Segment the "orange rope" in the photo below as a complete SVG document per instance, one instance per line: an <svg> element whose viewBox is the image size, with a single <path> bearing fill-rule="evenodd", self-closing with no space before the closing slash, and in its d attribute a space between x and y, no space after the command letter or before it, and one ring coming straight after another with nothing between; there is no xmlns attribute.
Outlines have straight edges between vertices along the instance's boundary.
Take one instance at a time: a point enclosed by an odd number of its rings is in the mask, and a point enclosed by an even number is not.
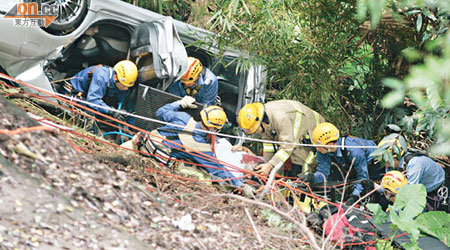
<svg viewBox="0 0 450 250"><path fill-rule="evenodd" d="M3 134L14 135L26 132L40 131L44 130L48 131L53 129L46 126L40 125L42 126L29 127L25 128L21 128L12 130L6 129L0 129L0 134Z"/></svg>
<svg viewBox="0 0 450 250"><path fill-rule="evenodd" d="M218 182L249 177L251 175L258 177L261 181L267 181L267 175L263 175L242 169L217 159L201 152L191 149L172 141L169 142L180 147L187 149L182 151L192 154L192 150L196 156L215 162L222 165L226 165L231 167L246 174L244 176L220 180L204 181L182 177L176 176L168 173L158 172L161 174L166 174L176 178L180 178L185 180L201 182ZM21 81L0 73L0 77L19 83L28 87L44 93L63 102L69 103L72 107L72 112L80 114L80 112L73 109L73 106L75 106L88 111L96 115L99 115L131 128L151 136L149 132L135 126L126 123L92 109L83 105L58 96L25 83ZM313 194L308 184L306 185L310 191L310 193L289 186L283 180L276 184L279 185L292 188L293 191L301 193L322 201L335 205L337 204L324 199ZM120 146L110 142L83 135L72 131L59 128L64 131L93 140L98 142L107 144L115 147L124 148ZM67 107L43 98L41 96L29 93L19 89L19 91L43 100L61 108L66 109ZM88 117L113 127L118 128L118 126L105 121L100 120L93 116L85 114ZM210 168L216 168L218 167L207 166L190 162L188 164ZM152 155L152 154L136 150L130 150L146 155ZM125 131L132 133L132 131L121 128ZM217 168L226 171L231 171L227 169ZM160 138L166 141L170 141L164 138ZM180 162L186 162L181 160L176 160ZM153 135L151 135L157 137L159 136Z"/></svg>

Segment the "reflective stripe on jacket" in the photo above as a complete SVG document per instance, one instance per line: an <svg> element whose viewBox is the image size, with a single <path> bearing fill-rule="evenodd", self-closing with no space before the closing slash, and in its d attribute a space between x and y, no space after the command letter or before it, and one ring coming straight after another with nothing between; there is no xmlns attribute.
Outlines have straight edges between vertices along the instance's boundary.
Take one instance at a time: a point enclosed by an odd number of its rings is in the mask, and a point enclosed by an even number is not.
<svg viewBox="0 0 450 250"><path fill-rule="evenodd" d="M211 149L211 144L208 140L207 133L192 129L202 129L200 122L196 122L190 115L185 112L178 111L180 107L177 101L165 105L156 111L156 117L161 120L167 122L183 126L179 127L171 125L165 125L158 129L160 134L165 137L179 137L171 141L182 145L193 150L201 152L211 157L215 157ZM225 179L234 177L229 171L225 171L222 165L210 160L209 161L207 156L181 151L182 150L188 150L169 142L165 143L171 146L164 145L173 149L171 151L171 156L180 159L190 159L202 165L214 167L215 168L206 168L209 173L222 179ZM231 180L232 185L239 186L244 182L240 179Z"/></svg>
<svg viewBox="0 0 450 250"><path fill-rule="evenodd" d="M332 156L337 162L336 163L340 166L342 166L348 162L349 163L353 164L353 168L356 173L356 179L361 180L369 179L369 174L368 167L369 163L373 158L370 154L376 149L372 148L345 148L345 152L349 155L347 156L343 154L343 150L340 146L336 151L336 153L332 153L322 154L319 152L317 152L317 164L318 164L316 172L314 174L314 183L323 182L324 178L328 180L330 173L330 169L332 160ZM337 141L337 145L342 146L343 142L345 146L376 146L375 142L368 140L360 138L350 136L348 137L340 137ZM358 182L354 187L352 194L359 196L363 190L363 186ZM345 141L342 139L345 138Z"/></svg>
<svg viewBox="0 0 450 250"><path fill-rule="evenodd" d="M271 140L292 143L301 143L301 142L305 135L311 136L312 131L318 123L324 122L324 118L319 114L308 107L299 102L290 100L277 100L264 104L265 111L269 119L269 126L262 135L262 140ZM292 163L304 166L307 160L311 164L313 161L307 157L314 155L311 148L285 144L277 145L270 144L263 144L264 154L264 158L270 163L275 166L282 164L291 156Z"/></svg>

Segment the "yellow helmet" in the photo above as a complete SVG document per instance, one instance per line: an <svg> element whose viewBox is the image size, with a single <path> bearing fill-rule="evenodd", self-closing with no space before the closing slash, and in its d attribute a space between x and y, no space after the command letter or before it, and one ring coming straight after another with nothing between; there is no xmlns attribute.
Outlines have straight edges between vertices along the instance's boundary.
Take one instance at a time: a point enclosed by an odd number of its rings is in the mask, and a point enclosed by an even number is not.
<svg viewBox="0 0 450 250"><path fill-rule="evenodd" d="M114 66L114 69L116 73L117 78L121 84L122 84L127 87L131 87L134 86L136 80L138 75L138 71L136 65L132 62L128 60L123 60L119 62Z"/></svg>
<svg viewBox="0 0 450 250"><path fill-rule="evenodd" d="M312 133L312 136L313 144L318 144L325 145L330 142L338 140L340 136L340 133L338 129L332 124L327 122L322 122L324 123L321 123L315 127Z"/></svg>
<svg viewBox="0 0 450 250"><path fill-rule="evenodd" d="M387 189L392 192L396 194L397 194L399 190L403 185L408 184L407 178L406 178L404 174L399 171L394 170L388 172L383 176L382 180L381 185L383 189Z"/></svg>
<svg viewBox="0 0 450 250"><path fill-rule="evenodd" d="M405 151L402 147L400 142L398 138L392 138L394 139L382 140L380 141L378 145L378 147L380 147L386 144L389 144L389 147L387 147L385 152L389 151L390 152L391 152L394 158L398 158L397 153L396 155L393 151L393 147L394 145L397 147L400 152L400 157L404 155Z"/></svg>
<svg viewBox="0 0 450 250"><path fill-rule="evenodd" d="M200 111L200 115L204 125L208 127L213 128L221 129L227 120L227 117L225 112L222 107L216 106L217 105L212 105Z"/></svg>
<svg viewBox="0 0 450 250"><path fill-rule="evenodd" d="M261 123L263 118L264 112L264 105L261 103L257 102L255 103L247 104L243 106L240 110L238 114L238 124L241 129L243 129L246 134L252 134L257 130Z"/></svg>
<svg viewBox="0 0 450 250"><path fill-rule="evenodd" d="M199 74L202 72L203 68L202 64L199 59L192 57L188 57L188 65L187 70L180 80L185 84L191 84L196 81L199 77Z"/></svg>

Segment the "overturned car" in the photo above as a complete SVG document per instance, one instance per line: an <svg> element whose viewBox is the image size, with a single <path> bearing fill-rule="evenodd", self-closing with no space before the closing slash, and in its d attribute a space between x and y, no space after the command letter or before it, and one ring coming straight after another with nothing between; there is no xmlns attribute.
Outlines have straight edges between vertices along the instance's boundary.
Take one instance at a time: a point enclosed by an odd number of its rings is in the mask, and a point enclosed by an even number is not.
<svg viewBox="0 0 450 250"><path fill-rule="evenodd" d="M244 55L239 51L227 51L222 59L218 57L218 52L213 43L214 34L187 24L118 0L76 0L57 3L53 1L24 1L39 4L56 4L59 9L58 15L50 26L46 27L33 26L19 27L14 16L17 11L18 1L11 0L0 3L0 29L9 35L0 37L0 71L45 91L54 92L59 80L70 77L82 69L92 65L99 64L112 66L120 60L128 59L136 63L139 70L138 83L127 99L135 108L136 114L147 117L152 117L157 108L177 97L164 92L172 82L178 80L186 70L187 56L197 57L204 66L210 69L219 77L219 96L230 121L235 123L238 110L247 103L264 100L265 90L265 74L262 67L255 65L237 73L237 63L235 59ZM152 129L148 121L136 121L136 125L144 129ZM37 92L29 88L29 92Z"/></svg>

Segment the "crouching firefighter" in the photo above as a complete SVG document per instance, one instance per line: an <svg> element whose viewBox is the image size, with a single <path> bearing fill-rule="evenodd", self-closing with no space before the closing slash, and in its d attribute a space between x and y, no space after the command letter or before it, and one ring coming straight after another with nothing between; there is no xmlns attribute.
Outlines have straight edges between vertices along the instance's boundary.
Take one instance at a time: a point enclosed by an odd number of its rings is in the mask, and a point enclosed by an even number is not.
<svg viewBox="0 0 450 250"><path fill-rule="evenodd" d="M214 146L215 144L215 135L203 131L216 132L220 130L227 120L226 114L221 107L213 105L207 107L200 111L201 122L195 121L188 113L179 111L180 108L195 108L195 99L190 96L185 96L180 100L164 105L156 111L156 117L161 120L175 125L165 125L150 132L149 138L136 136L132 139L139 149L143 149L154 157L158 161L166 165L170 165L175 159L189 159L201 165L207 166L206 169L212 175L222 179L226 179L234 177L225 167L218 163L208 159L210 157L215 158ZM241 186L244 182L240 179L232 179L231 184L235 186Z"/></svg>
<svg viewBox="0 0 450 250"><path fill-rule="evenodd" d="M266 163L258 165L255 169L258 174L269 174L273 168L279 168L291 157L291 169L283 173L283 168L279 172L285 176L294 177L308 170L311 164L314 164L315 153L311 148L294 145L302 143L310 138L310 134L316 125L325 120L320 114L299 102L291 100L277 100L263 104L258 102L244 105L239 112L238 117L238 123L240 128L248 135L256 133L262 135L262 140L278 141L287 143L279 145L271 143L263 143L263 153Z"/></svg>
<svg viewBox="0 0 450 250"><path fill-rule="evenodd" d="M74 75L69 82L64 82L60 92L85 100L90 103L88 106L93 109L101 113L112 116L117 119L123 121L127 121L128 117L120 113L111 111L110 108L117 108L119 104L125 100L129 88L133 87L137 78L138 71L136 65L132 62L128 60L122 60L113 67L99 65L91 66Z"/></svg>
<svg viewBox="0 0 450 250"><path fill-rule="evenodd" d="M397 137L392 139L385 139L381 140L378 146L384 152L379 156L380 160L386 168L386 171L393 170L404 172L408 184L422 184L425 186L427 193L427 199L426 210L429 211L440 210L450 212L449 205L450 200L449 196L450 180L446 176L444 169L437 163L429 157L421 153L411 153L404 149ZM386 154L392 154L393 162L383 159L387 159Z"/></svg>
<svg viewBox="0 0 450 250"><path fill-rule="evenodd" d="M179 81L173 83L168 87L167 91L172 94L182 97L187 96L191 96L195 98L198 103L210 105L214 105L218 96L218 80L216 76L212 71L207 68L203 66L199 59L192 57L188 57L188 61L187 70L184 74Z"/></svg>
<svg viewBox="0 0 450 250"><path fill-rule="evenodd" d="M347 174L350 171L347 181L357 181L350 196L347 200L346 205L352 205L363 195L363 191L367 192L364 187L369 180L380 180L382 176L383 172L382 168L373 161L373 157L369 155L376 149L374 148L366 148L367 146L376 147L376 145L373 141L351 136L345 136L341 137L338 129L333 124L325 122L320 124L313 130L312 136L314 145L330 145L335 147L317 147L317 170L313 173L309 173L302 176L303 181L314 183L320 183L326 181L344 181ZM359 146L357 147L345 147L347 146Z"/></svg>

